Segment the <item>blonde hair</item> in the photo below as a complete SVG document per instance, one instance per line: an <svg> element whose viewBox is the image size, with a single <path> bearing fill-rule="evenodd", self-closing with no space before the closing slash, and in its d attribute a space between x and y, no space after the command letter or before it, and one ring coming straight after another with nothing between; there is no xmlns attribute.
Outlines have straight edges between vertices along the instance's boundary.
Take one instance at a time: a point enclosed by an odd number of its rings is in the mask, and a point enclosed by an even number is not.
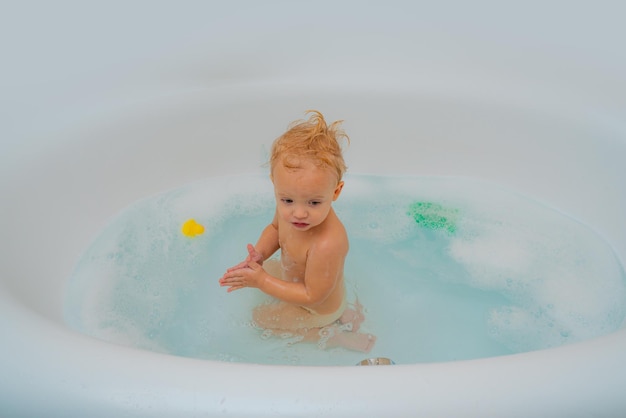
<svg viewBox="0 0 626 418"><path fill-rule="evenodd" d="M300 168L303 160L313 162L316 166L330 169L336 173L340 182L347 168L344 160L339 140L345 138L349 144L349 138L340 127L341 121L335 121L329 127L322 114L316 110L308 110L304 114L312 114L308 120L299 120L292 123L284 134L276 139L272 146L270 158L270 169L272 174L277 163L282 163L284 167L292 169Z"/></svg>

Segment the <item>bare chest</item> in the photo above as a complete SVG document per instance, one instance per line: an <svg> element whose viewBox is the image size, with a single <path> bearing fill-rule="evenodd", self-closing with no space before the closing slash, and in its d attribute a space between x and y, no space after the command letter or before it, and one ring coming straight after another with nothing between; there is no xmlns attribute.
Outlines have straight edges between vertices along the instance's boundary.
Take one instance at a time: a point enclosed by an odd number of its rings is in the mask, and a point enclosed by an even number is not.
<svg viewBox="0 0 626 418"><path fill-rule="evenodd" d="M311 237L302 236L299 234L292 234L288 233L279 233L279 241L281 253L281 265L285 279L290 280L299 281L303 280L308 256L311 243Z"/></svg>

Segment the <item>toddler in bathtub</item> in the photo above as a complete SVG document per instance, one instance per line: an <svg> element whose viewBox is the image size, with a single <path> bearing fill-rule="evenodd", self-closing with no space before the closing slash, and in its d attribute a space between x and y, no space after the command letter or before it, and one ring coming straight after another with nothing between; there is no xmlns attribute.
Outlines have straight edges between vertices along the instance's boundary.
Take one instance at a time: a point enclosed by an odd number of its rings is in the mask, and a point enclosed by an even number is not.
<svg viewBox="0 0 626 418"><path fill-rule="evenodd" d="M260 305L253 310L254 323L265 330L264 335L294 335L296 339L318 343L321 348L340 347L369 353L375 342L374 335L358 332L364 318L361 306L357 302L353 308L347 306L344 278L344 263L349 247L346 230L332 207L332 202L338 198L344 185L342 177L346 169L339 140L348 138L339 127L340 121L327 125L322 114L317 111L308 111L311 115L308 120L295 122L285 133L273 142L270 159L270 177L274 186L276 209L273 220L262 232L256 244L247 246L248 255L244 261L228 269L219 281L220 285L228 287L228 292L248 287L255 287L278 300L273 303ZM268 259L280 248L280 259Z"/></svg>

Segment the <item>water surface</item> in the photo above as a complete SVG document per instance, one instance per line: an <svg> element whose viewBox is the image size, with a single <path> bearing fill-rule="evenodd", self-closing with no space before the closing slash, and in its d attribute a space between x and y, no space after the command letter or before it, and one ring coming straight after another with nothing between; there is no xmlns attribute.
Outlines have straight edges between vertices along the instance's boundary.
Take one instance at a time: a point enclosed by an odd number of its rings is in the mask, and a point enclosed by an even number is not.
<svg viewBox="0 0 626 418"><path fill-rule="evenodd" d="M624 272L610 247L591 228L543 204L492 183L457 177L408 177L349 175L335 209L347 228L351 246L345 269L349 300L363 303L367 317L362 330L377 335L378 341L370 355L389 357L397 363L445 361L488 357L558 346L617 331L626 314L626 282ZM107 341L182 356L227 361L273 364L326 365L354 365L365 355L343 349L321 350L313 344L290 344L290 339L264 339L251 323L251 309L268 298L256 289L246 289L229 294L216 282L225 270L246 256L245 244L254 242L273 214L273 193L267 174L212 178L136 202L116 216L87 249L68 282L65 315L68 324L79 331ZM192 239L181 234L181 225L191 217L206 227L205 233Z"/></svg>

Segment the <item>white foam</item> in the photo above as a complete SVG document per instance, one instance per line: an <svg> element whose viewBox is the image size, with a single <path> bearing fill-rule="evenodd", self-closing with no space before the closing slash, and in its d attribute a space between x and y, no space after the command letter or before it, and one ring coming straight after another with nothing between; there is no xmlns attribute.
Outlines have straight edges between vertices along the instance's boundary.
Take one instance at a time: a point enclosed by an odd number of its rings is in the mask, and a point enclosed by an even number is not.
<svg viewBox="0 0 626 418"><path fill-rule="evenodd" d="M460 219L458 233L450 243L450 255L470 272L472 286L502 292L514 302L511 306L492 311L489 320L500 340L517 351L522 351L552 346L594 337L616 329L623 319L626 296L623 271L610 247L587 227L539 204L515 195L493 196L501 200L494 210L492 198L488 202L472 201L465 209L464 216Z"/></svg>

